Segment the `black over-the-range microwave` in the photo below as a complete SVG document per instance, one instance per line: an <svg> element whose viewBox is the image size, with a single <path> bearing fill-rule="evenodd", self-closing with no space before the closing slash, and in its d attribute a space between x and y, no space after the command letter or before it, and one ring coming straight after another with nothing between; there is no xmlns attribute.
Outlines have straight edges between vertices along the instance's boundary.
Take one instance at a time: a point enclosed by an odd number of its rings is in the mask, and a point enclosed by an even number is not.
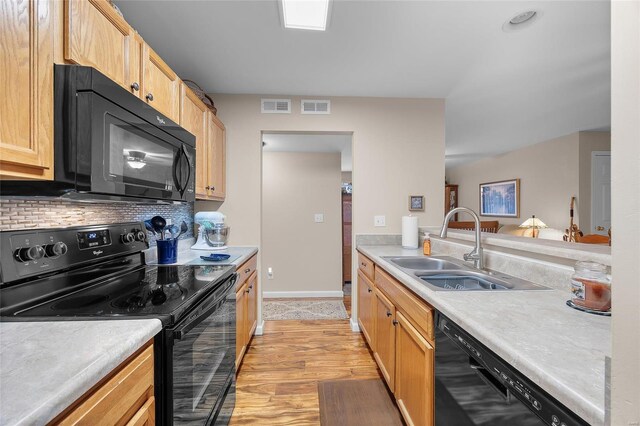
<svg viewBox="0 0 640 426"><path fill-rule="evenodd" d="M143 101L92 67L69 65L55 65L54 74L54 181L3 181L0 186L0 195L5 196L37 196L92 200L190 202L195 200L195 137L190 133Z"/></svg>

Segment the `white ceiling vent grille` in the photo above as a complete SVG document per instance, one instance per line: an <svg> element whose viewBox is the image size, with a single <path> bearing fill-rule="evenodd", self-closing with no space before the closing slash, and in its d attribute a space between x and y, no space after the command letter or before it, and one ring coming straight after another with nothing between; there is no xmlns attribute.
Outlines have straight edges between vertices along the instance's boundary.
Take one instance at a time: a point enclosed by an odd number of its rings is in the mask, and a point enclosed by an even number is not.
<svg viewBox="0 0 640 426"><path fill-rule="evenodd" d="M261 99L261 113L278 113L291 114L291 99Z"/></svg>
<svg viewBox="0 0 640 426"><path fill-rule="evenodd" d="M330 114L330 100L301 100L301 114Z"/></svg>

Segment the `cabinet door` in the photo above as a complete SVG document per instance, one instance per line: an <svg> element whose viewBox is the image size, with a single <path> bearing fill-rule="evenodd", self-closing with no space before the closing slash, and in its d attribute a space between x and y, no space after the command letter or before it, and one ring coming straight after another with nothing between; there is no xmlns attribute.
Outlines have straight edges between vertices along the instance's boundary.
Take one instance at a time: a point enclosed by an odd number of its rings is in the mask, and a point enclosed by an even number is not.
<svg viewBox="0 0 640 426"><path fill-rule="evenodd" d="M396 334L396 371L395 394L398 406L408 426L415 425L433 426L434 422L434 349L428 342L399 311L396 315L397 319Z"/></svg>
<svg viewBox="0 0 640 426"><path fill-rule="evenodd" d="M126 87L131 93L140 98L144 98L142 90L143 72L143 50L144 42L141 36L132 30L132 33L130 39L128 60L129 62L129 70L128 87Z"/></svg>
<svg viewBox="0 0 640 426"><path fill-rule="evenodd" d="M373 310L375 303L374 286L359 269L358 274L358 322L361 330L372 351L375 351L374 328Z"/></svg>
<svg viewBox="0 0 640 426"><path fill-rule="evenodd" d="M395 307L387 297L376 288L374 292L376 300L375 309L375 349L374 356L383 375L391 391L394 392L395 373L396 337L395 327L396 321L396 312Z"/></svg>
<svg viewBox="0 0 640 426"><path fill-rule="evenodd" d="M254 333L257 326L257 305L258 283L257 273L255 271L252 277L248 280L247 307L247 345Z"/></svg>
<svg viewBox="0 0 640 426"><path fill-rule="evenodd" d="M207 175L207 135L208 117L207 113L208 109L204 103L183 83L181 83L180 110L180 125L196 136L196 197L207 197L206 183Z"/></svg>
<svg viewBox="0 0 640 426"><path fill-rule="evenodd" d="M226 130L222 122L214 115L210 112L210 128L207 157L208 163L208 171L209 199L224 200L226 187Z"/></svg>
<svg viewBox="0 0 640 426"><path fill-rule="evenodd" d="M151 396L140 409L126 425L127 426L155 426L155 400L153 396Z"/></svg>
<svg viewBox="0 0 640 426"><path fill-rule="evenodd" d="M107 0L65 0L64 58L70 62L95 68L128 90L134 82L129 79L129 46L131 41L132 29L122 17L118 15Z"/></svg>
<svg viewBox="0 0 640 426"><path fill-rule="evenodd" d="M142 89L144 98L148 104L175 122L179 124L179 92L180 80L176 74L157 54L146 42L143 46L143 78Z"/></svg>
<svg viewBox="0 0 640 426"><path fill-rule="evenodd" d="M246 329L247 325L247 295L246 291L248 287L246 282L236 293L236 371L236 375L239 368L246 349L246 339L247 333Z"/></svg>
<svg viewBox="0 0 640 426"><path fill-rule="evenodd" d="M1 87L0 106L0 178L25 178L52 179L53 175L53 26L52 20L53 0L5 0L0 2L0 38L2 42L2 55L0 55L0 83Z"/></svg>

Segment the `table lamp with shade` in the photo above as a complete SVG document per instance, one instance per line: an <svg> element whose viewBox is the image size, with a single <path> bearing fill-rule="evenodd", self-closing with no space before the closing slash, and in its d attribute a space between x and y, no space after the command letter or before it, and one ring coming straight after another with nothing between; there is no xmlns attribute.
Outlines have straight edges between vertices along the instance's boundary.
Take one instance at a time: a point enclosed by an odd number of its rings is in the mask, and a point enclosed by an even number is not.
<svg viewBox="0 0 640 426"><path fill-rule="evenodd" d="M522 223L519 227L524 228L533 228L532 235L533 238L537 238L537 230L540 229L544 228L548 228L548 226L542 221L538 218L537 219L534 214L532 217L527 219L526 221Z"/></svg>

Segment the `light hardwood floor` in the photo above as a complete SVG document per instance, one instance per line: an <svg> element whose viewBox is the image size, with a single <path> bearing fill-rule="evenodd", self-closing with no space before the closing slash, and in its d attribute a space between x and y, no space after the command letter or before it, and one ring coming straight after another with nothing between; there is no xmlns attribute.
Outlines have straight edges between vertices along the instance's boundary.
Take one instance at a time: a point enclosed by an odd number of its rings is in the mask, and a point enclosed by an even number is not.
<svg viewBox="0 0 640 426"><path fill-rule="evenodd" d="M348 320L316 320L312 321L266 321L263 336L255 336L240 368L237 383L237 397L235 410L230 425L320 425L317 382L327 380L376 378L382 377L361 334L351 332Z"/></svg>

